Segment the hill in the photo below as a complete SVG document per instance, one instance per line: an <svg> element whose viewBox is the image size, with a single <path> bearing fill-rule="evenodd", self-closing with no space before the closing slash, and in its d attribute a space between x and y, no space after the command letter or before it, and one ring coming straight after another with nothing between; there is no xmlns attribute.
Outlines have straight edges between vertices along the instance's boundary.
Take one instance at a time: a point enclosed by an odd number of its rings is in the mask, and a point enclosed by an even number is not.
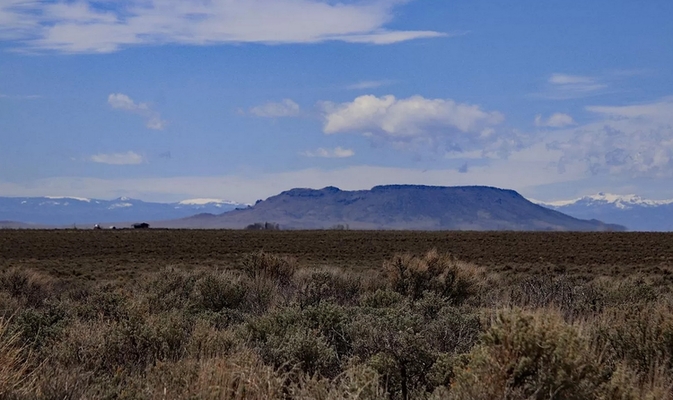
<svg viewBox="0 0 673 400"><path fill-rule="evenodd" d="M105 200L74 197L0 197L0 220L25 222L30 228L36 225L60 227L102 223L138 222L148 220L158 220L184 218L199 213L207 212L212 213L222 213L245 205L217 199L197 199L187 200L176 203L154 203L123 197L112 200Z"/></svg>
<svg viewBox="0 0 673 400"><path fill-rule="evenodd" d="M29 224L20 222L12 221L0 220L0 229L45 229L50 227L45 225L41 225Z"/></svg>
<svg viewBox="0 0 673 400"><path fill-rule="evenodd" d="M259 202L253 206L228 212L220 215L202 214L187 218L152 224L158 227L185 228L226 228L239 229L258 222L270 222L278 224L284 229L327 229L340 225L353 229L461 230L507 230L530 231L540 230L563 231L591 231L624 230L622 226L605 224L595 220L580 220L535 204L527 200L515 191L481 186L455 187L445 187L410 185L375 186L372 190L344 191L334 187L327 187L320 190L308 189L293 189Z"/></svg>

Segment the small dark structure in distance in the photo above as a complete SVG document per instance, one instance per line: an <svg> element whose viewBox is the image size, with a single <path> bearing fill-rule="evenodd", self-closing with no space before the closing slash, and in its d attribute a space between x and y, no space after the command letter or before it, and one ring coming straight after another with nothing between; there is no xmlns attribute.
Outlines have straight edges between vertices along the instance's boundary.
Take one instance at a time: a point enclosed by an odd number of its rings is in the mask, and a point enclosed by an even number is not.
<svg viewBox="0 0 673 400"><path fill-rule="evenodd" d="M147 223L137 223L132 225L134 229L147 229L151 226Z"/></svg>

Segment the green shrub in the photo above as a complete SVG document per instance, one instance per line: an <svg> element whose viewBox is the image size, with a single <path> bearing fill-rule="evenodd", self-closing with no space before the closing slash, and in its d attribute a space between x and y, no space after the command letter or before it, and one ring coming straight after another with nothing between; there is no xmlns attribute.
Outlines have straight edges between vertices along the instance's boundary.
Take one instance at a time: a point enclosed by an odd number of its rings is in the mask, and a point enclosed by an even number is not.
<svg viewBox="0 0 673 400"><path fill-rule="evenodd" d="M283 335L287 331L294 326L301 324L302 319L301 310L293 307L286 307L265 314L256 318L252 318L246 322L241 332L245 339L254 345L266 343L271 337Z"/></svg>
<svg viewBox="0 0 673 400"><path fill-rule="evenodd" d="M395 307L404 301L405 297L398 292L388 289L379 289L374 292L367 292L362 295L358 303L363 307L376 308L384 308Z"/></svg>
<svg viewBox="0 0 673 400"><path fill-rule="evenodd" d="M129 298L131 294L123 291L114 285L106 284L93 289L91 294L83 298L73 306L73 310L76 316L83 320L97 320L101 319L118 321L128 317L128 310L130 306Z"/></svg>
<svg viewBox="0 0 673 400"><path fill-rule="evenodd" d="M310 329L318 331L335 351L339 360L345 359L352 354L352 339L349 333L349 324L354 313L349 311L347 308L328 302L321 302L320 304L306 308L302 311L301 318L301 323Z"/></svg>
<svg viewBox="0 0 673 400"><path fill-rule="evenodd" d="M422 297L424 292L431 291L451 300L453 304L460 304L477 292L479 270L475 267L457 260L450 255L441 255L434 249L422 257L407 255L399 255L384 264L390 286L397 292L416 300Z"/></svg>
<svg viewBox="0 0 673 400"><path fill-rule="evenodd" d="M411 394L417 392L423 393L430 387L429 373L438 356L426 338L426 321L422 316L414 312L408 307L364 310L356 314L350 327L354 355L364 361L381 375L382 380L392 398L408 399Z"/></svg>
<svg viewBox="0 0 673 400"><path fill-rule="evenodd" d="M197 276L194 274L189 274L170 268L166 268L158 273L151 276L145 286L145 293L147 293L147 299L151 310L164 311L186 308L189 303L190 297L196 286Z"/></svg>
<svg viewBox="0 0 673 400"><path fill-rule="evenodd" d="M240 279L229 273L223 273L219 274L207 274L200 279L195 284L195 290L193 294L194 299L194 303L198 309L203 309L218 312L224 309L237 309L243 306L246 298L246 289Z"/></svg>
<svg viewBox="0 0 673 400"><path fill-rule="evenodd" d="M251 279L261 278L268 279L282 286L286 286L290 284L297 269L297 261L293 258L269 254L261 251L256 253L250 254L244 257L242 265L244 273Z"/></svg>
<svg viewBox="0 0 673 400"><path fill-rule="evenodd" d="M357 277L339 270L331 269L325 270L311 270L305 271L297 278L298 294L298 302L301 308L319 304L322 300L344 305L356 304L361 292L361 281Z"/></svg>
<svg viewBox="0 0 673 400"><path fill-rule="evenodd" d="M39 273L23 269L13 268L0 274L0 290L9 293L12 297L20 300L28 307L38 308L42 306L47 298L54 297L53 288L53 281L49 278Z"/></svg>
<svg viewBox="0 0 673 400"><path fill-rule="evenodd" d="M469 352L476 343L483 332L483 328L480 316L476 314L471 309L447 306L440 309L434 317L427 321L425 328L425 335L433 349L439 352L450 354L460 354Z"/></svg>
<svg viewBox="0 0 673 400"><path fill-rule="evenodd" d="M606 347L607 352L615 362L623 362L640 374L648 374L660 367L673 371L673 307L666 304L659 304L654 306L650 305L645 307L634 305L608 310L597 323L595 334L599 345Z"/></svg>
<svg viewBox="0 0 673 400"><path fill-rule="evenodd" d="M318 331L299 326L288 330L277 336L271 336L263 349L262 354L264 360L277 368L288 370L296 368L309 375L317 374L324 377L333 377L340 372L336 351L330 346L327 339Z"/></svg>
<svg viewBox="0 0 673 400"><path fill-rule="evenodd" d="M246 311L259 315L264 313L275 304L285 304L289 303L288 295L283 293L285 288L281 288L277 283L270 279L260 276L249 278L245 282L241 282L245 285L245 299L243 307Z"/></svg>
<svg viewBox="0 0 673 400"><path fill-rule="evenodd" d="M149 316L137 310L133 310L127 319L120 321L104 321L92 322L82 325L75 325L68 333L67 339L57 351L61 362L67 365L85 365L88 370L100 373L115 374L121 370L130 373L136 373L159 361L178 360L187 353L193 322L182 314L177 312L170 312ZM91 327L96 327L95 333L90 331Z"/></svg>
<svg viewBox="0 0 673 400"><path fill-rule="evenodd" d="M480 343L468 354L469 360L465 366L457 368L455 372L455 380L450 392L451 398L460 399L494 399L498 398L521 399L594 399L600 395L602 385L608 381L609 375L602 371L599 359L594 353L589 345L589 340L581 335L576 327L566 324L558 315L541 313L533 314L514 310L500 312L491 326L482 337Z"/></svg>
<svg viewBox="0 0 673 400"><path fill-rule="evenodd" d="M250 321L245 326L245 335L253 347L257 349L264 360L278 368L282 368L286 370L296 367L305 372L311 374L318 373L322 376L334 376L339 373L339 355L336 349L343 345L340 334L343 330L342 325L347 319L338 309L327 306L302 311L295 308L284 308Z"/></svg>
<svg viewBox="0 0 673 400"><path fill-rule="evenodd" d="M20 311L12 322L14 330L20 335L21 341L35 350L40 350L44 347L50 346L60 335L67 323L67 314L65 309L58 304L54 304L46 308L40 309L27 308Z"/></svg>

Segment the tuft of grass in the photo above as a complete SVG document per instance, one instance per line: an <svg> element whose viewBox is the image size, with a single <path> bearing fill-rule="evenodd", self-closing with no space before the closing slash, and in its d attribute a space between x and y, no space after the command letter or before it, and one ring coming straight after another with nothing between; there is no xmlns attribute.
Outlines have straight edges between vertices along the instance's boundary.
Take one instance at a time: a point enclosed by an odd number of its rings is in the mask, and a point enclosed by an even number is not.
<svg viewBox="0 0 673 400"><path fill-rule="evenodd" d="M10 397L10 395L28 395L31 391L34 378L34 372L30 370L30 363L25 358L27 349L19 345L19 335L10 333L9 323L5 318L0 318L0 398Z"/></svg>

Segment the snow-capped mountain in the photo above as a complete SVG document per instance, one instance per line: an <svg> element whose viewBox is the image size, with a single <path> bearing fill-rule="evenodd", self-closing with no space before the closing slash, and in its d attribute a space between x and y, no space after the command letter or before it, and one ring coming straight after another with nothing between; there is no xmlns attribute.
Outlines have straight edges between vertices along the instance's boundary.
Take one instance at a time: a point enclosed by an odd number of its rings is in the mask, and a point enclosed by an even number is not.
<svg viewBox="0 0 673 400"><path fill-rule="evenodd" d="M673 231L673 199L667 200L655 200L645 199L635 194L623 195L604 193L599 193L595 195L585 196L577 199L546 202L530 200L540 205L559 211L577 218L586 219L597 219L607 223L614 223L626 226L631 231Z"/></svg>
<svg viewBox="0 0 673 400"><path fill-rule="evenodd" d="M190 199L175 203L154 203L123 197L112 200L91 199L78 197L61 197L49 196L47 197L0 197L0 221L12 221L32 224L60 226L67 225L77 225L120 222L151 221L182 218L202 213L220 214L238 208L247 207L247 205L219 199Z"/></svg>
<svg viewBox="0 0 673 400"><path fill-rule="evenodd" d="M200 206L207 206L211 205L216 207L231 206L231 205L236 206L240 206L240 204L226 200L218 199L199 198L195 199L190 199L181 201L178 203L179 205Z"/></svg>

